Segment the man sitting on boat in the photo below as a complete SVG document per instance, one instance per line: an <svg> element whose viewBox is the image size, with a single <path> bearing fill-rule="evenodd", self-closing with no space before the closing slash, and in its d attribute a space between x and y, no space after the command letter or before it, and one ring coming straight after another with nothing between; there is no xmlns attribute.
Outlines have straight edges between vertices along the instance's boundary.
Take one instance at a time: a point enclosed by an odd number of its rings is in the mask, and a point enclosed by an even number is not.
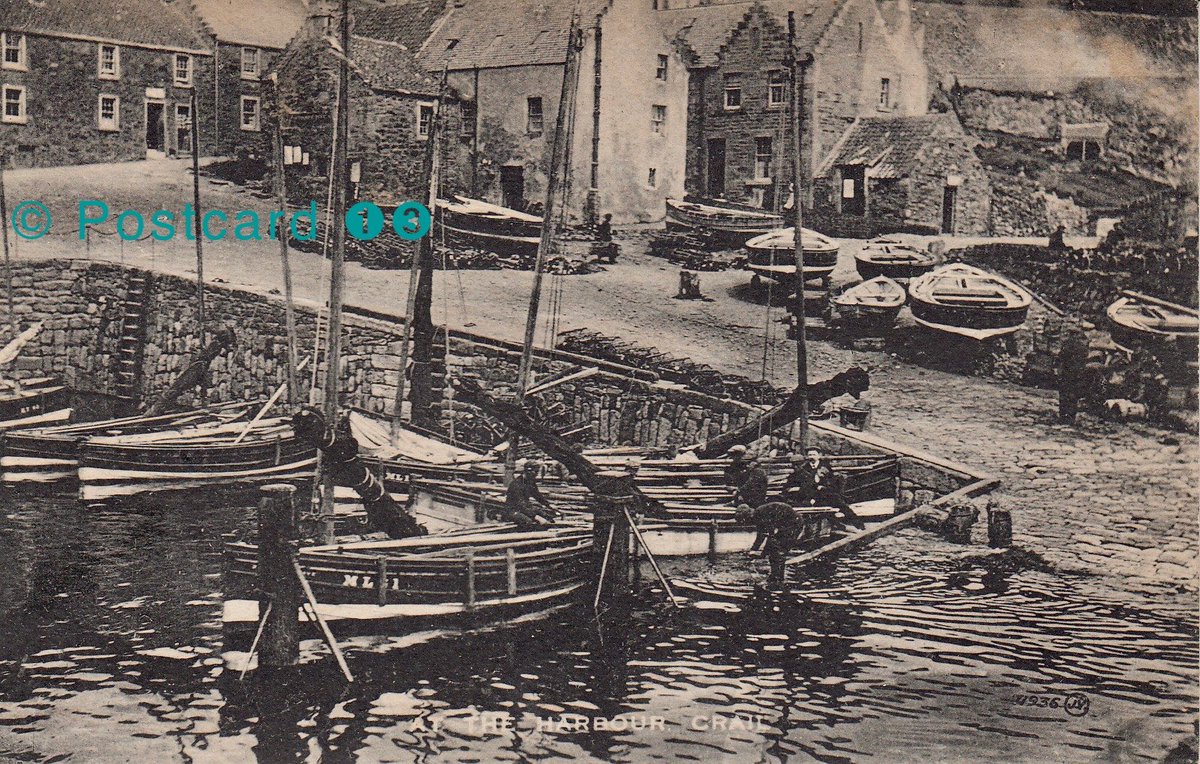
<svg viewBox="0 0 1200 764"><path fill-rule="evenodd" d="M784 502L776 501L763 504L755 508L747 504L740 504L735 513L735 519L740 524L754 524L756 531L756 536L750 551L755 553L762 547L769 560L771 569L769 582L782 582L784 577L784 560L791 549L798 541L805 527L804 523L792 506Z"/></svg>
<svg viewBox="0 0 1200 764"><path fill-rule="evenodd" d="M806 457L800 461L786 480L783 491L785 501L794 506L806 507L817 506L831 506L839 510L847 522L861 530L865 528L863 521L855 514L843 497L841 476L834 471L824 459L824 454L820 448L813 446L806 450Z"/></svg>
<svg viewBox="0 0 1200 764"><path fill-rule="evenodd" d="M767 502L768 488L768 477L766 471L753 460L746 458L747 448L741 445L735 445L728 450L727 455L732 461L725 471L726 484L735 488L734 505L746 504L752 507L757 507Z"/></svg>
<svg viewBox="0 0 1200 764"><path fill-rule="evenodd" d="M537 483L537 479L540 473L541 463L535 460L528 460L518 465L518 473L507 488L505 506L502 519L514 523L520 528L527 528L549 523L556 519L558 514L540 492Z"/></svg>

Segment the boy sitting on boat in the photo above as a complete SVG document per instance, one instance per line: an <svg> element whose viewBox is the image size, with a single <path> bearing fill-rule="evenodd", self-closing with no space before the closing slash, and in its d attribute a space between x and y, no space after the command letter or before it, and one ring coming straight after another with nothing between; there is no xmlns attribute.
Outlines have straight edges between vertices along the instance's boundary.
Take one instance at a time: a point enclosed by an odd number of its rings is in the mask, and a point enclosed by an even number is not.
<svg viewBox="0 0 1200 764"><path fill-rule="evenodd" d="M501 519L508 522L512 522L522 529L552 523L559 515L540 492L537 482L541 467L540 461L523 459L523 463L518 463L518 473L507 487L505 505Z"/></svg>

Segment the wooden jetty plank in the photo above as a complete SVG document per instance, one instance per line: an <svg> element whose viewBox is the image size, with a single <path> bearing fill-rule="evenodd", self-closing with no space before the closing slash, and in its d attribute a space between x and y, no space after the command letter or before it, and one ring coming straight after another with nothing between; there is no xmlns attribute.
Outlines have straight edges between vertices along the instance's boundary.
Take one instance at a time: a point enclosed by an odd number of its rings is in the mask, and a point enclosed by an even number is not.
<svg viewBox="0 0 1200 764"><path fill-rule="evenodd" d="M991 491L1002 483L999 479L989 477L972 483L921 506L889 519L862 532L845 537L820 548L798 555L787 560L786 565L803 565L826 559L840 553L867 543L911 524L915 521L918 511L924 507L938 507L965 498L969 498Z"/></svg>

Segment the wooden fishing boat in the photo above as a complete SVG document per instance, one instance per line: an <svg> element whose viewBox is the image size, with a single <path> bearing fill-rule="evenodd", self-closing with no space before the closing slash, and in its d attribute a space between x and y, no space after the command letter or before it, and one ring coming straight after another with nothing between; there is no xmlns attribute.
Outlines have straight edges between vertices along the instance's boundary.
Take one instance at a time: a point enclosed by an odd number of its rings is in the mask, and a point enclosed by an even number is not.
<svg viewBox="0 0 1200 764"><path fill-rule="evenodd" d="M13 484L30 482L44 483L77 478L79 443L92 436L143 433L237 420L262 402L239 402L156 416L135 416L7 432L0 441L0 483Z"/></svg>
<svg viewBox="0 0 1200 764"><path fill-rule="evenodd" d="M184 428L176 431L88 438L79 445L80 499L91 501L146 492L228 484L247 485L307 477L316 463L316 450L295 438L289 419L262 419L239 441L247 425L241 422L219 425Z"/></svg>
<svg viewBox="0 0 1200 764"><path fill-rule="evenodd" d="M864 281L883 276L898 280L907 280L918 277L931 270L937 264L937 258L930 253L917 247L897 241L885 240L869 241L855 257L855 268Z"/></svg>
<svg viewBox="0 0 1200 764"><path fill-rule="evenodd" d="M724 203L704 203L667 198L665 202L666 208L666 226L668 230L694 231L702 234L718 243L732 247L741 247L749 239L782 227L784 222L781 216L764 211L738 207Z"/></svg>
<svg viewBox="0 0 1200 764"><path fill-rule="evenodd" d="M843 318L858 324L881 328L893 325L906 298L905 290L894 280L885 276L878 276L851 287L839 295L833 298L832 302Z"/></svg>
<svg viewBox="0 0 1200 764"><path fill-rule="evenodd" d="M1107 308L1107 315L1111 325L1110 331L1114 341L1126 349L1131 349L1140 345L1154 346L1183 340L1194 346L1200 336L1200 313L1197 309L1137 293L1125 292Z"/></svg>
<svg viewBox="0 0 1200 764"><path fill-rule="evenodd" d="M448 239L490 252L532 256L536 254L543 221L541 217L466 197L457 196L452 200L439 199L437 206L437 221Z"/></svg>
<svg viewBox="0 0 1200 764"><path fill-rule="evenodd" d="M44 377L25 380L19 382L7 381L0 383L0 431L14 430L67 421L72 413L69 403L69 392L57 379Z"/></svg>
<svg viewBox="0 0 1200 764"><path fill-rule="evenodd" d="M944 266L913 280L909 285L910 309L915 320L921 325L978 340L982 340L1013 333L1024 324L1033 296L1022 287L1002 277L969 265L957 263Z"/></svg>
<svg viewBox="0 0 1200 764"><path fill-rule="evenodd" d="M755 266L788 266L792 275L795 271L795 247L794 226L777 230L758 236L747 241L745 247L748 252L748 262ZM804 261L804 270L806 279L828 276L837 265L840 248L839 242L816 231L804 228L802 234Z"/></svg>
<svg viewBox="0 0 1200 764"><path fill-rule="evenodd" d="M500 532L485 528L465 532L383 541L364 541L302 548L296 557L317 599L317 612L327 620L342 622L339 635L353 630L355 622L370 632L404 632L437 626L464 625L530 614L562 604L590 585L595 579L590 526L527 532ZM259 618L257 594L257 545L230 541L224 545L225 569L223 621L228 635L252 631Z"/></svg>

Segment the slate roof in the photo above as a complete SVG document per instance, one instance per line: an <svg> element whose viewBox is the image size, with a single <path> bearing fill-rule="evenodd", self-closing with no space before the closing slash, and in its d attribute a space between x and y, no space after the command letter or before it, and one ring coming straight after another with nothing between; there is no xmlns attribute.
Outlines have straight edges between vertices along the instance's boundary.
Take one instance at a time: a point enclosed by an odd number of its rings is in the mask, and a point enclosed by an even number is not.
<svg viewBox="0 0 1200 764"><path fill-rule="evenodd" d="M368 0L355 6L353 11L354 35L401 44L414 52L418 51L429 36L433 27L445 9L445 0L413 0L396 4L379 5L375 0Z"/></svg>
<svg viewBox="0 0 1200 764"><path fill-rule="evenodd" d="M878 117L860 118L853 123L827 156L815 174L824 178L834 167L844 165L863 165L867 167L869 177L890 179L906 177L920 163L924 147L934 140L944 140L949 131L966 137L955 116L951 114L930 114L917 116Z"/></svg>
<svg viewBox="0 0 1200 764"><path fill-rule="evenodd" d="M404 45L357 36L351 38L351 58L356 70L369 86L376 90L436 96L439 89L438 79L423 69L414 56Z"/></svg>
<svg viewBox="0 0 1200 764"><path fill-rule="evenodd" d="M283 49L297 33L308 17L310 12L302 0L190 0L193 12L204 25L220 42L264 48Z"/></svg>
<svg viewBox="0 0 1200 764"><path fill-rule="evenodd" d="M1062 83L1093 78L1117 79L1187 75L1195 78L1197 51L1197 17L1186 18L1062 10L1057 8L960 5L936 2L915 2L912 21L924 27L924 52L932 77L948 86L954 79L995 80L997 90L1036 92L1062 89Z"/></svg>
<svg viewBox="0 0 1200 764"><path fill-rule="evenodd" d="M446 62L451 70L564 63L572 15L576 5L576 0L466 0L461 7L453 7L436 27L420 53L421 64L432 70L439 70ZM609 0L579 0L578 6L581 23L589 24L609 6Z"/></svg>
<svg viewBox="0 0 1200 764"><path fill-rule="evenodd" d="M195 53L211 53L211 41L205 38L185 11L157 0L10 0L0 0L0 29L57 37L114 42L121 44L159 48Z"/></svg>
<svg viewBox="0 0 1200 764"><path fill-rule="evenodd" d="M664 32L669 39L678 39L685 43L697 57L697 65L704 67L717 65L721 48L727 43L735 29L753 8L755 2L731 2L695 7L658 11L657 16ZM842 5L842 0L759 0L758 4L785 30L788 12L795 12L797 48L812 53Z"/></svg>

